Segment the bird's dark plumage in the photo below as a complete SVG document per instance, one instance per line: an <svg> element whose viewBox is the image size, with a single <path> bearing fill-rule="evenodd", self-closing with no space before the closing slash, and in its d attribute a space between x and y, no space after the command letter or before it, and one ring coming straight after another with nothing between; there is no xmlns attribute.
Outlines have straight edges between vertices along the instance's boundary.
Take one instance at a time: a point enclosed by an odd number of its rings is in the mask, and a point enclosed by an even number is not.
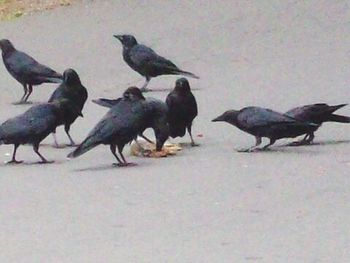
<svg viewBox="0 0 350 263"><path fill-rule="evenodd" d="M58 100L66 99L78 109L80 114L83 109L84 105L88 97L88 93L86 89L82 84L80 80L79 76L75 70L71 69L66 69L63 74L63 83L54 91L49 100L51 102ZM69 133L70 127L78 117L79 115L76 110L71 111L70 112L68 108L65 116L66 118L62 121L61 125L64 125L65 131L70 141L71 145L75 145L75 144ZM55 138L56 147L57 143Z"/></svg>
<svg viewBox="0 0 350 263"><path fill-rule="evenodd" d="M343 104L331 106L327 104L323 103L319 103L315 104L312 104L294 108L290 110L285 113L286 115L301 121L310 122L321 125L324 122L333 122L346 123L350 123L350 117L334 114L335 111L347 105L348 104ZM294 143L293 145L300 145L309 144L313 142L314 136L314 132L309 132L302 141Z"/></svg>
<svg viewBox="0 0 350 263"><path fill-rule="evenodd" d="M232 110L227 111L212 121L215 122L222 121L227 122L246 132L255 136L256 138L256 145L248 149L247 151L255 150L261 143L261 138L266 137L270 139L270 143L262 149L266 149L277 140L283 138L292 138L311 132L318 128L318 125L313 123L300 121L269 109L257 107L247 107L238 111Z"/></svg>
<svg viewBox="0 0 350 263"><path fill-rule="evenodd" d="M133 140L147 125L147 112L144 107L145 100L140 90L134 87L128 89L124 94L123 98L109 110L107 114L97 124L88 135L87 137L77 149L67 156L71 158L77 157L81 155L100 144L110 145L110 150L117 160L120 166L124 166L128 165L122 153L122 151L125 145ZM116 146L118 149L121 159L116 154Z"/></svg>
<svg viewBox="0 0 350 263"><path fill-rule="evenodd" d="M118 39L119 39L123 46L123 57L125 62L134 70L146 78L146 81L141 90L146 92L146 88L151 78L156 77L162 75L182 75L187 76L198 79L199 77L190 72L184 71L178 68L174 63L167 59L159 55L154 51L150 48L144 45L138 43L134 36L130 35L113 35Z"/></svg>
<svg viewBox="0 0 350 263"><path fill-rule="evenodd" d="M10 41L6 39L2 39L0 42L0 47L2 51L2 56L4 64L9 73L19 82L23 85L24 90L24 94L20 102L26 102L32 92L32 86L37 85L44 83L62 83L62 75L58 73L50 68L39 63L34 59L30 56L23 52L16 50Z"/></svg>
<svg viewBox="0 0 350 263"><path fill-rule="evenodd" d="M170 92L166 99L166 103L169 111L168 115L170 131L170 136L174 138L177 137L182 137L186 134L186 128L190 135L192 145L195 145L192 135L191 131L192 123L194 119L198 114L198 110L196 100L193 94L192 94L188 80L184 78L179 78L176 82L174 90Z"/></svg>
<svg viewBox="0 0 350 263"><path fill-rule="evenodd" d="M43 162L48 162L38 151L40 142L47 137L50 133L54 131L61 121L64 116L64 109L66 106L67 101L61 100L63 101L56 101L52 103L47 103L34 106L22 114L6 121L0 125L0 144L13 144L15 148L11 162L14 163L18 163L15 157L18 146L24 144L32 144L34 150L39 156Z"/></svg>
<svg viewBox="0 0 350 263"><path fill-rule="evenodd" d="M142 137L151 143L151 141L143 135L144 130L151 127L154 131L156 139L156 150L159 151L163 148L164 142L168 139L169 135L168 114L168 109L166 104L160 100L153 98L146 98L144 102L145 119L145 126L140 131L138 135ZM110 108L114 106L118 103L127 98L124 93L123 98L113 99L103 99L103 98L96 100L92 101L97 104L105 107Z"/></svg>

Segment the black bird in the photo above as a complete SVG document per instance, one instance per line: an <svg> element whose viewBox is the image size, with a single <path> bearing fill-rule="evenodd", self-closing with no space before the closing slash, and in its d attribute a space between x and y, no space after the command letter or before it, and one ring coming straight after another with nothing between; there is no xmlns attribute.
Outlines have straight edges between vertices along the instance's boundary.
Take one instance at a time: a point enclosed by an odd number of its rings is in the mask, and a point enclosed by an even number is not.
<svg viewBox="0 0 350 263"><path fill-rule="evenodd" d="M151 78L156 77L162 75L183 75L198 79L200 78L192 73L179 69L174 63L167 59L159 55L154 51L150 48L144 45L138 43L134 36L130 35L113 35L118 39L119 39L123 46L123 57L125 62L134 70L146 78L145 82L141 89L143 91L148 91L146 88Z"/></svg>
<svg viewBox="0 0 350 263"><path fill-rule="evenodd" d="M168 108L166 104L162 101L157 99L149 97L145 99L145 105L144 109L146 110L147 114L147 118L146 125L145 129L141 131L138 135L150 143L154 143L149 139L143 135L144 130L148 128L152 128L154 130L156 139L156 150L159 151L161 150L164 143L169 137L168 112ZM95 100L93 102L101 106L105 107L110 108L117 104L117 103L121 101L121 98L115 99L107 99L102 98ZM135 142L138 143L136 136ZM139 143L139 146L142 150L142 147ZM126 98L124 92L123 97Z"/></svg>
<svg viewBox="0 0 350 263"><path fill-rule="evenodd" d="M54 91L49 100L51 102L58 100L65 99L76 106L79 110L81 112L88 97L88 94L86 89L82 84L80 80L79 76L75 70L71 69L66 69L63 74L63 83ZM75 143L70 135L69 130L70 132L70 127L79 116L76 110L66 112L66 119L62 120L61 125L63 125L66 133L70 141L70 145L74 147ZM56 138L55 133L53 133L56 146L58 145Z"/></svg>
<svg viewBox="0 0 350 263"><path fill-rule="evenodd" d="M110 149L112 153L118 161L118 166L126 166L131 165L125 159L122 153L124 146L135 138L147 125L147 113L144 108L145 99L139 89L134 87L125 94L125 98L121 98L119 102L111 108L103 118L97 124L88 135L86 139L78 146L79 147L67 156L70 158L74 158L79 156L101 144L110 145ZM116 153L116 147L118 147L118 151L121 157L121 160Z"/></svg>
<svg viewBox="0 0 350 263"><path fill-rule="evenodd" d="M23 85L24 90L24 94L19 103L23 103L27 101L32 92L34 85L39 85L43 83L62 83L62 75L58 73L50 68L39 63L34 59L30 56L23 52L16 50L12 43L6 39L2 39L0 42L0 47L2 51L2 56L4 64L9 73L19 82Z"/></svg>
<svg viewBox="0 0 350 263"><path fill-rule="evenodd" d="M350 123L350 117L340 115L332 114L337 110L347 105L348 104L343 104L331 106L327 104L323 103L318 103L316 104L306 105L299 107L294 108L290 110L285 113L286 115L301 121L307 122L311 122L320 125L324 122L333 122L346 123ZM315 136L314 131L310 131L301 141L292 143L291 145L303 145L312 143Z"/></svg>
<svg viewBox="0 0 350 263"><path fill-rule="evenodd" d="M71 104L66 105L67 101L63 100L61 101L56 101L52 103L47 103L34 106L22 114L6 121L0 125L0 144L14 144L14 150L12 160L8 163L20 163L21 161L16 161L16 152L19 145L26 144L32 144L34 151L41 159L41 163L45 163L49 162L39 153L39 145L41 141L45 139L48 135L54 131L64 117L64 109Z"/></svg>
<svg viewBox="0 0 350 263"><path fill-rule="evenodd" d="M227 111L218 117L212 120L214 122L222 121L231 124L244 131L255 136L256 140L256 145L246 150L248 152L260 149L256 148L262 143L262 137L266 137L270 139L270 143L263 147L262 150L264 150L275 143L276 140L283 138L292 138L315 131L319 126L319 125L307 122L302 122L277 112L268 109L257 107L247 107L238 111L232 110Z"/></svg>
<svg viewBox="0 0 350 263"><path fill-rule="evenodd" d="M196 100L193 94L192 94L188 80L185 78L181 78L176 81L174 90L170 92L166 99L166 103L169 111L168 115L170 131L170 136L173 138L178 137L182 137L186 134L186 128L191 138L191 145L194 146L196 145L193 139L191 131L193 119L198 115L198 110Z"/></svg>

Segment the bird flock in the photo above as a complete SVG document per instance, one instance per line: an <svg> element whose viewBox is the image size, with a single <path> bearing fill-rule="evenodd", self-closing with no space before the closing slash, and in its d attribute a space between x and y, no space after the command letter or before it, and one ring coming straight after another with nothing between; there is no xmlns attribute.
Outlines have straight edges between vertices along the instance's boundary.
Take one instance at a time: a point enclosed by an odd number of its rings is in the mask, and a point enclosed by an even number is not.
<svg viewBox="0 0 350 263"><path fill-rule="evenodd" d="M6 39L0 40L3 62L9 74L23 86L24 93L18 104L26 103L33 90L33 86L39 85L43 83L60 83L47 102L30 107L27 111L6 121L0 125L0 144L14 144L12 159L8 163L21 163L16 158L16 152L20 145L29 144L33 146L33 150L40 158L40 163L51 163L39 151L40 142L52 133L54 137L55 147L59 146L55 135L57 127L63 125L71 145L76 147L67 157L76 158L101 144L109 145L111 152L117 161L115 165L123 167L134 165L126 160L123 154L123 148L134 140L138 144L138 136L155 145L156 151L161 151L168 138L184 137L187 131L190 137L192 146L196 146L192 133L192 124L198 113L197 102L191 91L189 81L183 77L176 80L174 89L168 94L165 101L149 97L144 97L143 92L150 91L148 84L152 78L163 75L179 75L199 79L197 75L181 69L169 60L159 55L149 47L138 43L135 37L131 35L113 35L121 42L123 49L122 55L125 62L134 70L145 78L145 83L141 88L133 87L127 88L119 99L98 98L92 102L109 109L99 122L93 127L81 144L77 145L70 134L70 127L78 117L83 117L83 109L88 97L88 91L83 85L77 72L73 69L67 69L61 74L47 66L41 64L27 54L16 49L12 43ZM249 152L266 150L280 138L292 138L304 135L302 140L289 144L294 146L312 144L315 131L325 122L331 122L350 123L350 117L334 114L335 111L345 106L346 104L331 106L324 103L318 103L294 108L283 114L269 109L252 106L246 107L240 110L228 110L211 121L216 122L226 122L256 137L256 145L242 151ZM153 129L155 136L155 142L145 137L143 133L148 128ZM263 137L269 138L270 142L266 146L260 147Z"/></svg>

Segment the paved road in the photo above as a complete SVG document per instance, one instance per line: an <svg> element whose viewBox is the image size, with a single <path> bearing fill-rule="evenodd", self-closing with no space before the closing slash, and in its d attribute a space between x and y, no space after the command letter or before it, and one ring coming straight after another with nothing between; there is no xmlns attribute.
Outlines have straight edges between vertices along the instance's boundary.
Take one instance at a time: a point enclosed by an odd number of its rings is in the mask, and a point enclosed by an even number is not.
<svg viewBox="0 0 350 263"><path fill-rule="evenodd" d="M144 79L129 69L121 59L121 46L111 35L118 33L134 33L138 39L174 61L179 66L200 75L201 80L190 80L198 101L200 114L194 125L194 133L201 147L185 148L178 156L162 159L127 158L139 164L136 168L124 169L110 167L113 159L107 147L100 147L75 160L68 161L64 158L71 149L53 149L51 136L45 141L41 151L47 158L56 160L55 164L43 166L35 164L37 160L30 147L20 147L18 157L28 162L18 166L0 165L0 262L349 262L350 185L349 181L350 126L339 124L326 124L317 133L315 146L295 148L277 147L266 153L242 154L235 150L254 144L254 138L224 124L213 124L209 121L227 109L253 105L269 107L282 111L301 104L318 102L345 103L349 101L350 49L349 7L346 1L217 1L213 2L193 1L106 1L83 1L73 6L0 23L0 38L10 38L18 48L31 54L40 61L60 71L71 66L78 71L92 99L103 96L116 97L129 85L141 85ZM22 96L22 90L0 64L1 95L0 100L0 119L4 120L25 110L29 106L14 106L10 103ZM82 118L72 128L72 136L81 141L106 110L88 102ZM31 98L36 103L47 99L55 87L48 84L36 88ZM177 77L170 76L151 80L151 88L171 89ZM0 149L1 161L6 161L13 148L3 145ZM155 92L147 95L164 99L167 92ZM61 129L58 137L63 143L67 140ZM350 115L350 107L342 109L341 113ZM187 137L175 142L189 141Z"/></svg>

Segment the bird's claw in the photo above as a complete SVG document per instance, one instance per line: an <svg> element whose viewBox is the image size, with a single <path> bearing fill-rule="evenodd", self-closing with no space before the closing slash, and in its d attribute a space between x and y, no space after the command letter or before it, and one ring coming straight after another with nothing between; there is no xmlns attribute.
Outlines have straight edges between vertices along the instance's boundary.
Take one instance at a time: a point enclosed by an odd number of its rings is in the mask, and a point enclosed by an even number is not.
<svg viewBox="0 0 350 263"><path fill-rule="evenodd" d="M288 146L300 146L305 145L309 145L312 143L309 141L294 141L296 142L292 142L288 144L286 145Z"/></svg>
<svg viewBox="0 0 350 263"><path fill-rule="evenodd" d="M122 167L136 166L138 164L134 163L113 163L113 166Z"/></svg>
<svg viewBox="0 0 350 263"><path fill-rule="evenodd" d="M42 160L43 161L39 161L38 164L50 164L54 163L54 161Z"/></svg>
<svg viewBox="0 0 350 263"><path fill-rule="evenodd" d="M19 164L24 162L22 161L12 160L10 161L9 161L5 164L10 164L8 165L15 164Z"/></svg>

